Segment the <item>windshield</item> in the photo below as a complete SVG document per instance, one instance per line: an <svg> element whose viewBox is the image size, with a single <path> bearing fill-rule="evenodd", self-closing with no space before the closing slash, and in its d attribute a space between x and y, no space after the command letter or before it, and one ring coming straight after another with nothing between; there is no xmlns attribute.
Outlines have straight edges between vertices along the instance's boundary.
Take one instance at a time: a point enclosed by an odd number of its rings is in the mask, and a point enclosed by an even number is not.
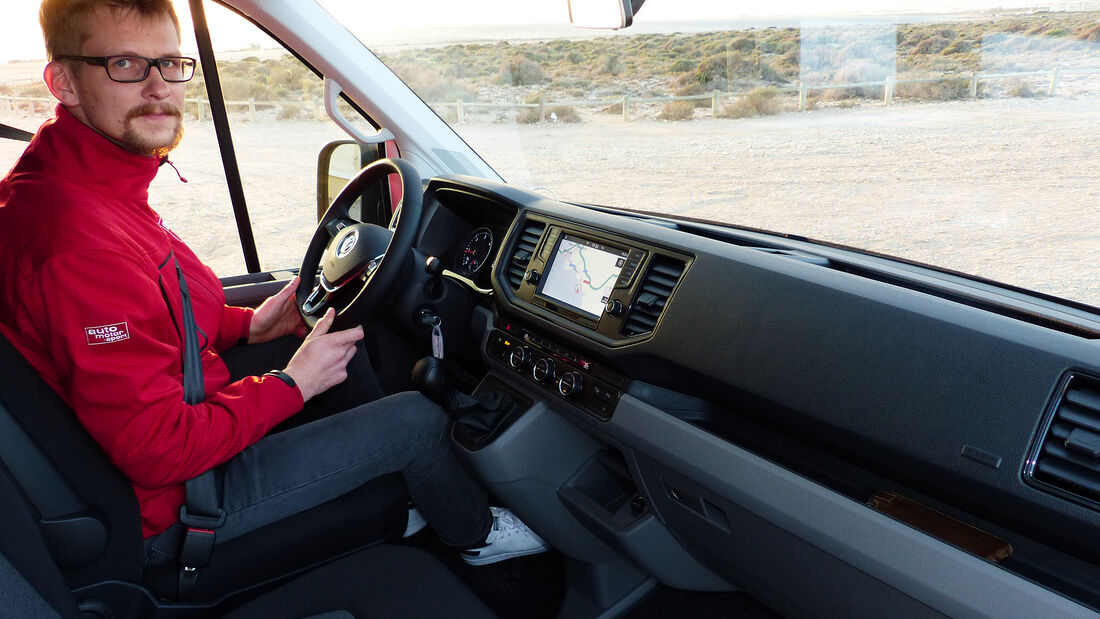
<svg viewBox="0 0 1100 619"><path fill-rule="evenodd" d="M1100 1L1056 1L1043 11L1003 9L1001 0L929 4L913 2L892 5L846 0L754 4L692 0L647 0L629 29L613 32L569 28L564 0L553 3L486 2L487 10L462 10L470 4L407 0L381 14L358 3L326 0L322 4L363 41L510 183L547 190L560 199L695 218L801 236L917 261L1100 306L1100 213L1094 207L1100 194Z"/></svg>

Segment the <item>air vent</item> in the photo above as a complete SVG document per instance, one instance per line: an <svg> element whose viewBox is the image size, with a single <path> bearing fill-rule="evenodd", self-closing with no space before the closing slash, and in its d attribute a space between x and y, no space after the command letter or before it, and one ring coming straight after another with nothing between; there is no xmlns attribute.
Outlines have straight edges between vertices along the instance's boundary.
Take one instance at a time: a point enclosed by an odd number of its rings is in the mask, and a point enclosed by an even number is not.
<svg viewBox="0 0 1100 619"><path fill-rule="evenodd" d="M1100 509L1100 379L1073 374L1069 379L1054 408L1054 412L1028 470L1031 481L1044 488L1057 490L1059 494L1082 502L1095 509Z"/></svg>
<svg viewBox="0 0 1100 619"><path fill-rule="evenodd" d="M630 336L652 332L666 304L684 269L684 262L661 255L654 255L652 262L630 307L622 328L622 334Z"/></svg>
<svg viewBox="0 0 1100 619"><path fill-rule="evenodd" d="M509 257L506 271L508 280L512 290L517 291L520 287L529 262L534 253L542 233L545 228L545 222L525 220L522 229Z"/></svg>

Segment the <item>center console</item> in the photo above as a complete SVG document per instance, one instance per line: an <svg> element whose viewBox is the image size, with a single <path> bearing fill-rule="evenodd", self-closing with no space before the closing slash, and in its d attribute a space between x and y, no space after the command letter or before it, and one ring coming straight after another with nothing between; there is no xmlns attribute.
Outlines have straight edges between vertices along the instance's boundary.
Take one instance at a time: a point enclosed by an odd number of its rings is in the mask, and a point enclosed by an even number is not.
<svg viewBox="0 0 1100 619"><path fill-rule="evenodd" d="M488 336L486 346L487 355L552 397L566 400L601 420L610 419L626 380L611 368L595 362L583 355L553 342L515 323L502 321Z"/></svg>

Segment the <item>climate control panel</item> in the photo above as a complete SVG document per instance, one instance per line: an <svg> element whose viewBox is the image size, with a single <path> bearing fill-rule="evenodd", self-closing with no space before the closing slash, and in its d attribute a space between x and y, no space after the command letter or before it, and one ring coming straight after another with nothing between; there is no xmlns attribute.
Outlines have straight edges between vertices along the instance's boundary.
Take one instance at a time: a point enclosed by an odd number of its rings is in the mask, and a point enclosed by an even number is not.
<svg viewBox="0 0 1100 619"><path fill-rule="evenodd" d="M486 347L487 355L528 381L555 396L566 400L602 420L610 418L620 395L620 389L624 381L622 377L608 368L513 323L501 323L489 336Z"/></svg>

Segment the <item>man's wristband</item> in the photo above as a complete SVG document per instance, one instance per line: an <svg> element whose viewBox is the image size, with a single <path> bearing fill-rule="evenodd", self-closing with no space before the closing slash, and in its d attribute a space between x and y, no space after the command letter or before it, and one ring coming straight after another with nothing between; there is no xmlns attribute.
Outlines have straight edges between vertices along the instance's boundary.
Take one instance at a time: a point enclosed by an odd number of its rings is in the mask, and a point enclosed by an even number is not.
<svg viewBox="0 0 1100 619"><path fill-rule="evenodd" d="M265 373L264 376L271 376L276 378L282 381L288 385L288 386L296 388L297 387L296 383L292 377L284 371L278 370L274 370Z"/></svg>

